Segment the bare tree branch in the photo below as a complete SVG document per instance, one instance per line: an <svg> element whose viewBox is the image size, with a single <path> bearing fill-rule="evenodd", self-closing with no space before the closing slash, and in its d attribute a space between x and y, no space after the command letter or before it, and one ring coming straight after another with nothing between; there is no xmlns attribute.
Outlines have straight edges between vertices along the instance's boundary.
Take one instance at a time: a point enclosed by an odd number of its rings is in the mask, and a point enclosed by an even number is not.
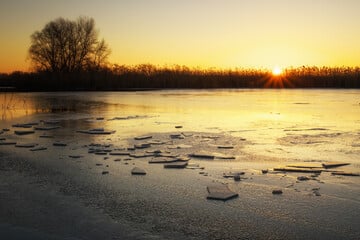
<svg viewBox="0 0 360 240"><path fill-rule="evenodd" d="M42 30L34 32L31 36L31 45L28 52L29 53L29 57L35 69L39 71L60 72L70 72L91 70L100 68L107 64L107 58L110 53L109 47L104 40L99 41L98 38L99 33L95 28L95 22L92 18L80 17L75 21L71 21L63 18L59 18L46 24Z"/></svg>

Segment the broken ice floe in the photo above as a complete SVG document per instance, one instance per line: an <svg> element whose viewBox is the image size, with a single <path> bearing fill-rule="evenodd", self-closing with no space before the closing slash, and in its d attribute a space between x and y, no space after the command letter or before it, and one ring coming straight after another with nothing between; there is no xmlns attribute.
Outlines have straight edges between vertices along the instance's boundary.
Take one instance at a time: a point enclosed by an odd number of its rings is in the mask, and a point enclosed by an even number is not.
<svg viewBox="0 0 360 240"><path fill-rule="evenodd" d="M81 133L87 134L102 135L108 135L112 134L116 132L115 130L106 130L103 128L93 128L95 129L83 130L79 130L76 132Z"/></svg>
<svg viewBox="0 0 360 240"><path fill-rule="evenodd" d="M31 130L17 130L13 132L17 135L26 135L35 133L35 131Z"/></svg>
<svg viewBox="0 0 360 240"><path fill-rule="evenodd" d="M61 127L59 126L38 126L34 127L34 130L40 130L44 131L58 129Z"/></svg>
<svg viewBox="0 0 360 240"><path fill-rule="evenodd" d="M210 185L212 186L207 186L207 188L208 194L207 199L217 200L221 200L225 201L233 198L238 197L238 193L236 193L230 190L227 185Z"/></svg>
<svg viewBox="0 0 360 240"><path fill-rule="evenodd" d="M138 167L134 167L131 171L131 174L134 175L146 175L146 171Z"/></svg>
<svg viewBox="0 0 360 240"><path fill-rule="evenodd" d="M38 145L39 144L33 143L19 143L15 145L15 147L24 148L32 148Z"/></svg>

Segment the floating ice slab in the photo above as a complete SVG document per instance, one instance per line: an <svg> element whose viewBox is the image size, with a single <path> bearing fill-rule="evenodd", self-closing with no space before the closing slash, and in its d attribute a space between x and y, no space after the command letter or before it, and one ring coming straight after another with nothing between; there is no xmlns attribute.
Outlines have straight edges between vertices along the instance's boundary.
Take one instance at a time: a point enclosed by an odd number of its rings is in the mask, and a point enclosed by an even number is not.
<svg viewBox="0 0 360 240"><path fill-rule="evenodd" d="M164 164L164 168L184 168L186 167L188 163L186 162L172 162L174 163L170 163Z"/></svg>
<svg viewBox="0 0 360 240"><path fill-rule="evenodd" d="M150 164L155 163L163 164L168 163L176 162L178 160L173 158L167 158L157 157L155 158L154 158L150 160L149 161Z"/></svg>
<svg viewBox="0 0 360 240"><path fill-rule="evenodd" d="M338 172L333 172L330 174L335 175L350 176L360 176L360 173L348 172L340 171L336 171Z"/></svg>
<svg viewBox="0 0 360 240"><path fill-rule="evenodd" d="M215 155L210 153L202 152L197 152L199 153L195 153L189 154L190 157L197 158L212 159L216 158L215 157Z"/></svg>
<svg viewBox="0 0 360 240"><path fill-rule="evenodd" d="M153 137L150 135L146 135L144 136L140 136L133 138L136 140L143 140L150 139Z"/></svg>
<svg viewBox="0 0 360 240"><path fill-rule="evenodd" d="M134 148L138 149L142 149L151 147L151 144L147 143L143 143L141 144L136 144L135 143Z"/></svg>
<svg viewBox="0 0 360 240"><path fill-rule="evenodd" d="M350 165L350 163L338 162L324 162L326 163L322 163L322 166L325 168L332 168L348 165Z"/></svg>
<svg viewBox="0 0 360 240"><path fill-rule="evenodd" d="M146 175L146 171L138 167L134 167L131 171L131 174L134 175Z"/></svg>
<svg viewBox="0 0 360 240"><path fill-rule="evenodd" d="M286 165L286 167L301 168L311 168L309 169L318 168L323 168L323 166L319 163L293 163L295 164L290 164Z"/></svg>
<svg viewBox="0 0 360 240"><path fill-rule="evenodd" d="M273 169L274 171L291 172L295 172L316 173L320 173L323 171L320 169L304 168L287 167L277 167Z"/></svg>
<svg viewBox="0 0 360 240"><path fill-rule="evenodd" d="M45 130L43 131L48 130L52 130L60 128L60 126L37 126L33 128L36 130Z"/></svg>
<svg viewBox="0 0 360 240"><path fill-rule="evenodd" d="M40 151L47 150L47 148L45 147L36 147L31 149L29 150L34 152L35 151Z"/></svg>
<svg viewBox="0 0 360 240"><path fill-rule="evenodd" d="M38 145L34 143L18 143L20 144L16 144L15 147L24 148L32 148Z"/></svg>
<svg viewBox="0 0 360 240"><path fill-rule="evenodd" d="M35 131L29 130L18 130L13 132L17 135L24 135L31 134L35 133Z"/></svg>
<svg viewBox="0 0 360 240"><path fill-rule="evenodd" d="M132 153L128 155L131 157L138 158L142 158L154 156L154 154L144 153Z"/></svg>
<svg viewBox="0 0 360 240"><path fill-rule="evenodd" d="M62 142L57 142L53 143L53 146L67 146L67 144Z"/></svg>
<svg viewBox="0 0 360 240"><path fill-rule="evenodd" d="M0 141L0 145L15 145L16 143L17 142L7 141Z"/></svg>
<svg viewBox="0 0 360 240"><path fill-rule="evenodd" d="M98 152L94 152L95 155L107 155L108 153L109 152L99 151Z"/></svg>
<svg viewBox="0 0 360 240"><path fill-rule="evenodd" d="M36 125L38 125L38 123L36 122L32 122L30 123L15 124L11 126L13 127L18 128L30 128Z"/></svg>
<svg viewBox="0 0 360 240"><path fill-rule="evenodd" d="M237 172L235 172L223 173L223 177L226 178L234 178L236 176L244 175L245 173L246 172L239 171Z"/></svg>
<svg viewBox="0 0 360 240"><path fill-rule="evenodd" d="M158 154L162 153L162 151L158 149L154 150L147 150L146 153Z"/></svg>
<svg viewBox="0 0 360 240"><path fill-rule="evenodd" d="M115 130L108 130L110 131L105 130L102 128L95 128L97 129L83 130L78 130L77 132L79 133L99 135L108 135L112 134L116 132Z"/></svg>
<svg viewBox="0 0 360 240"><path fill-rule="evenodd" d="M235 147L231 145L218 145L217 148L222 149L232 149Z"/></svg>
<svg viewBox="0 0 360 240"><path fill-rule="evenodd" d="M207 199L217 200L221 200L225 201L233 198L238 197L238 193L236 193L230 190L227 185L214 185L210 186L207 186L207 188L208 194Z"/></svg>
<svg viewBox="0 0 360 240"><path fill-rule="evenodd" d="M151 140L146 142L152 145L161 145L165 144L165 142L158 140Z"/></svg>

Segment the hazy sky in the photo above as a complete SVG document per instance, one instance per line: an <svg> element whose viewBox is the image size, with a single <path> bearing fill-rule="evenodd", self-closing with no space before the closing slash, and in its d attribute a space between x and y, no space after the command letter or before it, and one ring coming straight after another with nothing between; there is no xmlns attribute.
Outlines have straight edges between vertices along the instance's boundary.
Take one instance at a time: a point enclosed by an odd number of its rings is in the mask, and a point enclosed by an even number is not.
<svg viewBox="0 0 360 240"><path fill-rule="evenodd" d="M0 0L0 72L29 69L29 63L26 59L31 35L34 31L42 29L46 23L59 17L75 19L79 16L93 17L102 37L107 41L113 51L110 58L111 63L126 64L152 63L157 65L176 64L192 66L225 68L234 67L262 67L271 68L276 65L283 67L308 65L349 66L360 66L360 0L102 0Z"/></svg>

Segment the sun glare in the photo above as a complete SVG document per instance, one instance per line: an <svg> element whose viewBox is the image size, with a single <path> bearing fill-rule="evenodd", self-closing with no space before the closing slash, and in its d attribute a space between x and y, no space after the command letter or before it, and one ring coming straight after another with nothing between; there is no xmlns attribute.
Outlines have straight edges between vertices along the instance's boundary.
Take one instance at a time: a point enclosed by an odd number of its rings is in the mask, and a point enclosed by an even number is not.
<svg viewBox="0 0 360 240"><path fill-rule="evenodd" d="M272 73L274 76L278 76L282 74L282 69L279 67L274 67L272 71Z"/></svg>

